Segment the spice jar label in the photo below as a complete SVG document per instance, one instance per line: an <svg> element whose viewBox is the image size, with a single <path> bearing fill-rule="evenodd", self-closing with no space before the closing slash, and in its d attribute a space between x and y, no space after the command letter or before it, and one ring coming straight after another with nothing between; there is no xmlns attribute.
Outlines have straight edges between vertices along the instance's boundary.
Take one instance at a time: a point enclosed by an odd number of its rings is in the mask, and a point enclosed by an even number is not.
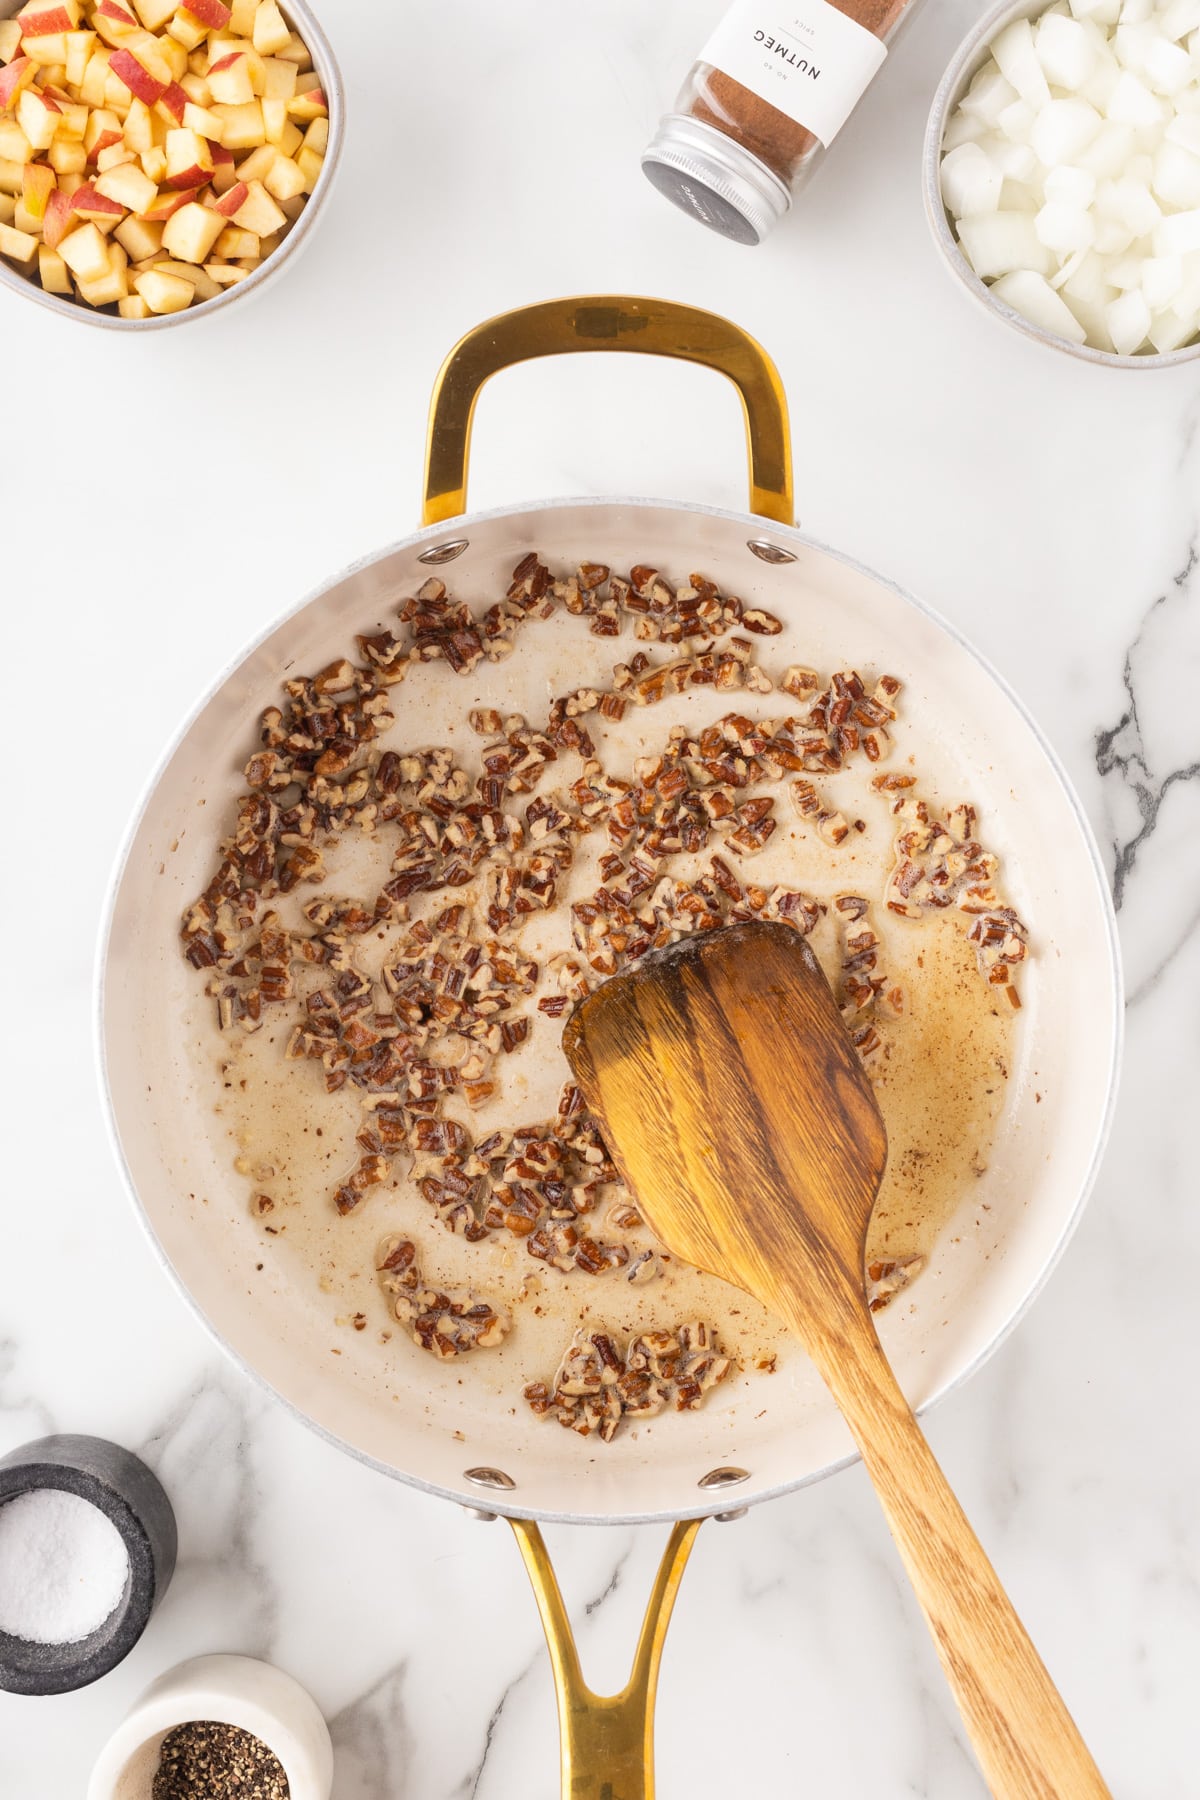
<svg viewBox="0 0 1200 1800"><path fill-rule="evenodd" d="M874 34L825 0L794 0L772 9L770 0L736 0L699 55L699 60L717 69L813 133L826 147L832 142L886 57L886 45Z"/></svg>

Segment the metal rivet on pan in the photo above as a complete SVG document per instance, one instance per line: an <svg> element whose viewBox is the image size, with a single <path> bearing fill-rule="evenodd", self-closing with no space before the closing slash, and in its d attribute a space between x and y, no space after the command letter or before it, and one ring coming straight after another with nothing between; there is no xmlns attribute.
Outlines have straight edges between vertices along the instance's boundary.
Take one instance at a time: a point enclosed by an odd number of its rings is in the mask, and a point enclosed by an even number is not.
<svg viewBox="0 0 1200 1800"><path fill-rule="evenodd" d="M420 553L417 559L420 563L430 565L439 565L447 563L455 559L469 547L469 539L461 538L447 541L431 547Z"/></svg>
<svg viewBox="0 0 1200 1800"><path fill-rule="evenodd" d="M750 1507L743 1507L714 1515L716 1522L728 1523L737 1521L747 1516Z"/></svg>
<svg viewBox="0 0 1200 1800"><path fill-rule="evenodd" d="M494 1489L511 1490L517 1485L510 1476L501 1470L489 1467L476 1467L464 1471L464 1478L477 1486Z"/></svg>
<svg viewBox="0 0 1200 1800"><path fill-rule="evenodd" d="M467 1517L477 1522L491 1523L496 1522L498 1515L494 1512L479 1508L464 1505L463 1510Z"/></svg>
<svg viewBox="0 0 1200 1800"><path fill-rule="evenodd" d="M698 1480L698 1486L705 1490L722 1489L738 1485L749 1479L749 1471L736 1467L718 1467Z"/></svg>
<svg viewBox="0 0 1200 1800"><path fill-rule="evenodd" d="M771 565L780 565L794 563L797 559L797 554L764 538L747 540L747 548L759 559Z"/></svg>

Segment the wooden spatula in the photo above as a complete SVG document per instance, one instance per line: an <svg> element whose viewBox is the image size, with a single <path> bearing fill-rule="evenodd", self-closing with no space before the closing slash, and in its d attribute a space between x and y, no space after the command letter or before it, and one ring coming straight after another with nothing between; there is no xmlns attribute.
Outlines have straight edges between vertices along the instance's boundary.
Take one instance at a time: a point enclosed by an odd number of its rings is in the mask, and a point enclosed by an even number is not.
<svg viewBox="0 0 1200 1800"><path fill-rule="evenodd" d="M786 924L750 923L687 939L608 981L577 1006L563 1043L577 1079L649 1223L670 1252L753 1293L800 1337L850 1426L931 1629L938 1652L992 1792L1007 1800L1095 1800L1109 1791L927 1444L881 1349L865 1297L864 1256L868 1225L887 1158L885 1124L820 967L805 941Z"/></svg>

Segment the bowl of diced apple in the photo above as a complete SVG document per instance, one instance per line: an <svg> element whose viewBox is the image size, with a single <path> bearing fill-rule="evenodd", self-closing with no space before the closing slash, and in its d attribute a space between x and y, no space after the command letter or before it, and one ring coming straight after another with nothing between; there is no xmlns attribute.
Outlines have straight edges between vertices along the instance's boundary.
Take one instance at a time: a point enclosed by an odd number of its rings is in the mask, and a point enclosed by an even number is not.
<svg viewBox="0 0 1200 1800"><path fill-rule="evenodd" d="M266 285L310 238L336 172L343 137L344 103L340 74L325 34L302 0L24 0L0 0L0 286L63 315L115 330L161 328L217 311Z"/></svg>
<svg viewBox="0 0 1200 1800"><path fill-rule="evenodd" d="M1200 0L1005 0L974 27L946 71L930 112L924 155L925 210L944 263L972 296L1003 322L1049 346L1094 363L1131 369L1171 366L1200 356Z"/></svg>

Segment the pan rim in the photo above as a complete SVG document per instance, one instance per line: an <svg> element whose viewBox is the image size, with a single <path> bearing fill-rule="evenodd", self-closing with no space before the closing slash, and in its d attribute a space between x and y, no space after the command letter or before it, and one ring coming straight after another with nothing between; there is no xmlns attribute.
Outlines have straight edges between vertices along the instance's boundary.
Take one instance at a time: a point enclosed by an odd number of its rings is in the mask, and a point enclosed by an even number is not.
<svg viewBox="0 0 1200 1800"><path fill-rule="evenodd" d="M793 526L731 509L669 498L584 495L520 501L437 522L351 562L260 629L205 687L168 741L141 788L114 857L106 885L96 944L93 981L92 1034L105 1132L124 1187L155 1258L179 1296L215 1343L259 1388L330 1445L390 1479L477 1513L558 1524L635 1525L704 1518L729 1512L728 1496L686 1506L637 1512L548 1511L522 1505L500 1492L468 1491L436 1483L380 1460L306 1413L223 1336L168 1257L156 1233L125 1156L109 1074L106 1041L107 965L117 905L138 832L157 788L190 730L235 673L267 639L335 588L385 559L498 520L573 507L672 511L732 523L828 557L881 586L939 630L968 655L997 688L1032 735L1064 795L1087 856L1103 918L1111 1018L1104 1104L1086 1170L1056 1239L1016 1309L969 1363L915 1408L922 1417L977 1374L1021 1323L1053 1274L1074 1235L1094 1189L1113 1125L1125 1044L1125 988L1115 909L1096 837L1071 778L1039 722L1003 675L961 630L936 609L862 561ZM738 1512L810 1486L861 1460L855 1450L804 1474L769 1486L737 1493Z"/></svg>

